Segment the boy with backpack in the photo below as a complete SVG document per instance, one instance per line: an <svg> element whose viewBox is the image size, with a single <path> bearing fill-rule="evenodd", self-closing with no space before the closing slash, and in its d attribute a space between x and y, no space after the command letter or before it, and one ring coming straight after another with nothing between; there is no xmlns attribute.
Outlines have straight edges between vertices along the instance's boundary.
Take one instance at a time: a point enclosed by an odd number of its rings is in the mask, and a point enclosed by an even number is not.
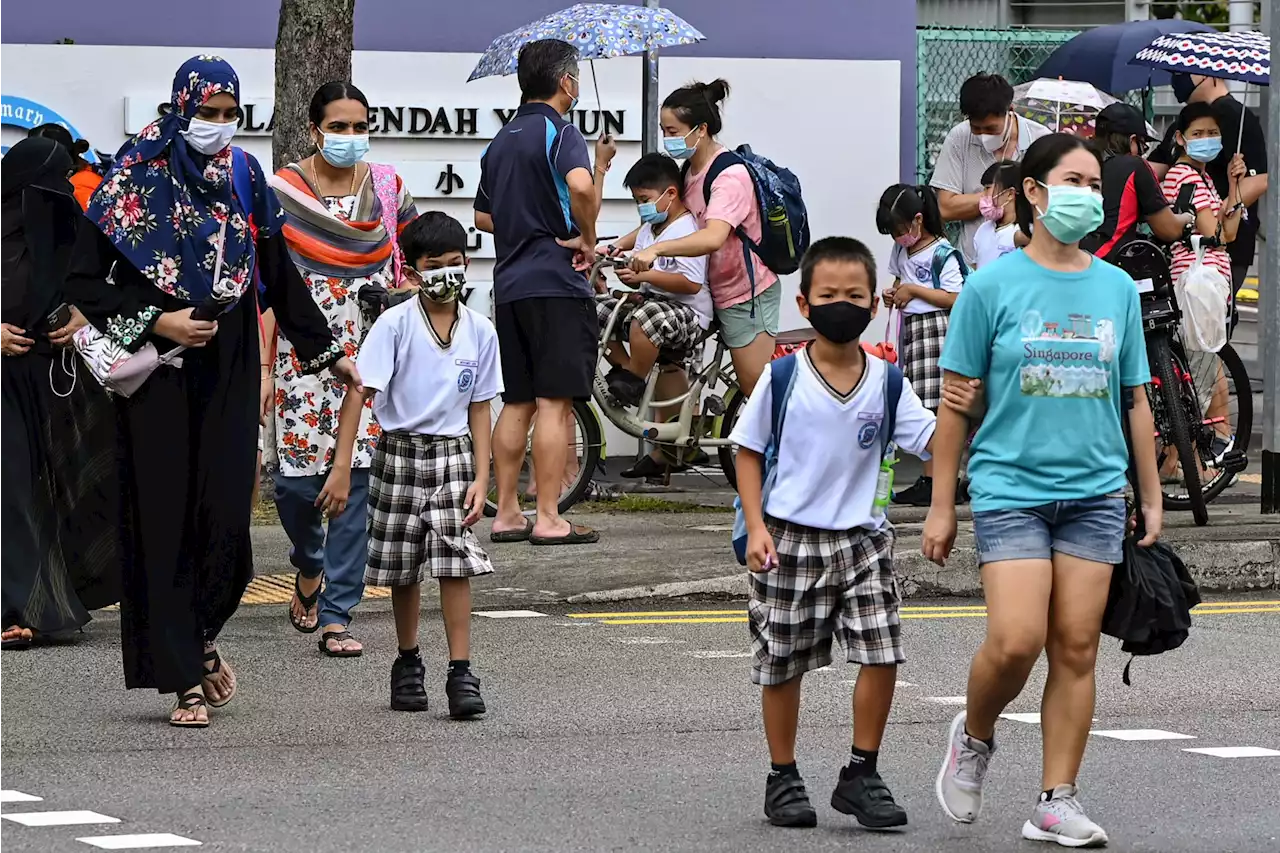
<svg viewBox="0 0 1280 853"><path fill-rule="evenodd" d="M968 269L959 250L950 244L945 237L936 195L931 187L894 184L882 195L876 218L879 233L894 237L895 245L891 253L888 268L895 281L883 294L884 305L901 313L900 357L902 369L925 408L936 414L942 402L943 372L939 363L946 335L950 310L968 274ZM930 506L932 493L932 462L926 462L922 474L912 486L893 495L893 503L923 507Z"/></svg>
<svg viewBox="0 0 1280 853"><path fill-rule="evenodd" d="M847 660L861 665L853 697L854 727L850 764L842 769L831 800L834 809L854 816L863 826L880 829L905 825L908 819L877 772L878 753L893 698L897 665L905 660L900 639L899 594L893 570L893 529L885 517L895 445L926 459L936 422L896 367L866 354L858 340L876 312L876 263L867 246L852 238L830 237L815 242L803 257L798 305L818 335L807 348L767 365L730 438L738 447L738 484L746 541L743 555L750 572L750 624L754 654L752 681L762 686L764 724L772 765L766 784L765 813L775 826L804 827L816 826L816 815L796 765L795 744L803 673L829 665L835 636L847 647Z"/></svg>
<svg viewBox="0 0 1280 853"><path fill-rule="evenodd" d="M418 285L414 294L384 309L363 341L357 361L366 384L364 395L348 390L339 418L337 461L319 500L328 512L341 512L350 491L350 455L365 398L373 396L373 411L381 429L370 471L366 584L390 587L399 653L391 670L391 708L403 711L426 711L425 667L418 648L421 584L429 576L438 579L449 657L445 689L451 718L468 718L487 710L470 665L471 578L494 570L471 527L481 518L488 489L491 449L491 400L502 391L496 329L488 319L459 302L465 280L466 233L456 220L432 211L411 222L401 234L407 276Z"/></svg>

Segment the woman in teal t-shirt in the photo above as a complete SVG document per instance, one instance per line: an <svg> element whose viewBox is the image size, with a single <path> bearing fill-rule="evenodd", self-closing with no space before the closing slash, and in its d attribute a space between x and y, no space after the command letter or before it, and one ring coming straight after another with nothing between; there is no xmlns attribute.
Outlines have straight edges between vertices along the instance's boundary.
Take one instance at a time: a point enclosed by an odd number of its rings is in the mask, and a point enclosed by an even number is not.
<svg viewBox="0 0 1280 853"><path fill-rule="evenodd" d="M1023 158L1017 210L1021 231L1034 234L1026 250L1006 255L972 274L955 304L941 362L947 384L979 379L985 383L989 409L974 439L969 467L976 542L988 612L987 635L970 668L967 709L955 718L936 794L951 818L970 823L981 809L981 787L994 746L994 725L1000 713L1020 693L1042 649L1048 654L1048 674L1041 708L1044 743L1043 792L1022 837L1073 846L1105 844L1107 833L1084 814L1075 784L1091 722L1095 698L1094 668L1112 567L1121 560L1126 520L1123 493L1129 459L1121 422L1124 394L1131 388L1134 402L1128 414L1142 491L1157 502L1142 507L1149 544L1157 538L1163 525L1152 416L1144 388L1149 379L1137 289L1129 275L1079 249L1078 242L1102 223L1101 158L1078 137L1058 133L1035 141ZM935 474L932 505L922 538L925 556L942 564L957 535L953 491L968 425L963 415L944 405L934 438Z"/></svg>

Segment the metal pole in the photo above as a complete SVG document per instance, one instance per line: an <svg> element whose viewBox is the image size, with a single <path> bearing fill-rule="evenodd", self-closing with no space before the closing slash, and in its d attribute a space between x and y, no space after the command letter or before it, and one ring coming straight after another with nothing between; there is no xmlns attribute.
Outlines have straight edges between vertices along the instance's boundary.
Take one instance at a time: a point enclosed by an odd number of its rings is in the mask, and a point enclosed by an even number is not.
<svg viewBox="0 0 1280 853"><path fill-rule="evenodd" d="M642 147L644 154L659 151L659 110L660 100L658 84L659 67L658 62L658 52L656 48L646 51L643 56L642 75ZM659 8L659 0L644 0L644 7L654 9Z"/></svg>
<svg viewBox="0 0 1280 853"><path fill-rule="evenodd" d="M1268 514L1280 513L1280 181L1270 179L1264 201L1261 236L1264 240L1260 271L1258 336L1260 345L1263 388L1263 480L1261 511ZM1276 93L1274 84L1263 89L1263 110L1269 172L1280 168L1280 96ZM1280 43L1280 0L1262 0L1262 30L1269 33L1272 45Z"/></svg>

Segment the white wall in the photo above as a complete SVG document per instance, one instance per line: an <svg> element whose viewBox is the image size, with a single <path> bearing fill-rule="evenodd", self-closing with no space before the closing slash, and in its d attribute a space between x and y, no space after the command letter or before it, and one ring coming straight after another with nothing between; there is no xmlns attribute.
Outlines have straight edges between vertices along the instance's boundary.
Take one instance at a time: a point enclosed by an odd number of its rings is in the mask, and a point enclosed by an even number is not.
<svg viewBox="0 0 1280 853"><path fill-rule="evenodd" d="M834 234L856 236L872 246L884 277L891 240L875 233L874 210L881 192L897 179L899 156L899 62L879 61L684 58L662 58L660 91L664 94L690 80L724 77L732 84L721 140L730 145L745 144L796 172L801 181L815 239ZM370 159L396 164L406 176L422 210L441 209L470 227L476 165L494 126L491 109L518 105L518 89L514 76L464 83L478 55L357 51L353 61L353 78L373 104L438 108L477 107L481 118L473 138L374 137ZM6 45L0 58L3 95L30 98L63 114L98 150L113 151L127 138L126 125L137 124L140 108L167 101L174 70L197 50L189 48L34 45ZM594 63L605 110L625 110L626 131L608 184L599 233L612 234L635 226L635 209L621 185L622 174L639 155L641 65L636 57ZM221 50L240 75L245 102L258 102L264 111L273 95L273 54L265 50ZM485 234L468 278L487 284L492 274L492 245ZM440 171L450 162L467 185L447 198L434 189ZM242 134L236 141L269 166L271 141L266 135ZM796 276L786 282L782 328L803 327L795 306ZM596 107L589 67L584 66L581 110ZM616 453L633 446L613 433L610 449ZM4 142L10 145L22 132L5 127ZM472 303L481 308L488 301L478 292ZM869 335L883 334L879 325Z"/></svg>

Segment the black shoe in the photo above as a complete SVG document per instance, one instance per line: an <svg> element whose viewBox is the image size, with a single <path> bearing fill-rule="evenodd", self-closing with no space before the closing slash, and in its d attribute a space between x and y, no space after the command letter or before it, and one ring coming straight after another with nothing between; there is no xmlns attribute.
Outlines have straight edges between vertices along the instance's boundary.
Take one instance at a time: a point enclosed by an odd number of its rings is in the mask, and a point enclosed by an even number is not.
<svg viewBox="0 0 1280 853"><path fill-rule="evenodd" d="M854 775L849 773L849 767L841 769L839 781L832 794L831 805L837 811L854 816L862 826L873 829L883 829L904 826L908 823L905 810L895 802L891 793L878 773Z"/></svg>
<svg viewBox="0 0 1280 853"><path fill-rule="evenodd" d="M813 827L817 825L816 813L810 802L802 778L797 775L771 773L768 777L766 787L765 813L772 825L783 827Z"/></svg>
<svg viewBox="0 0 1280 853"><path fill-rule="evenodd" d="M612 375L606 382L610 393L623 407L635 407L639 405L647 385L647 381L625 370L620 370L616 375Z"/></svg>
<svg viewBox="0 0 1280 853"><path fill-rule="evenodd" d="M425 667L420 656L407 657L400 654L393 663L391 678L391 709L401 711L426 711L428 707L428 699L424 683Z"/></svg>
<svg viewBox="0 0 1280 853"><path fill-rule="evenodd" d="M486 707L479 690L479 679L468 669L461 671L451 671L448 676L446 686L450 718L463 719L486 713Z"/></svg>
<svg viewBox="0 0 1280 853"><path fill-rule="evenodd" d="M650 456L646 455L631 467L621 472L622 478L635 479L661 477L665 474L667 466L663 463L657 462Z"/></svg>
<svg viewBox="0 0 1280 853"><path fill-rule="evenodd" d="M921 476L913 485L906 489L893 493L892 500L893 504L920 507L930 507L932 495L932 478Z"/></svg>

